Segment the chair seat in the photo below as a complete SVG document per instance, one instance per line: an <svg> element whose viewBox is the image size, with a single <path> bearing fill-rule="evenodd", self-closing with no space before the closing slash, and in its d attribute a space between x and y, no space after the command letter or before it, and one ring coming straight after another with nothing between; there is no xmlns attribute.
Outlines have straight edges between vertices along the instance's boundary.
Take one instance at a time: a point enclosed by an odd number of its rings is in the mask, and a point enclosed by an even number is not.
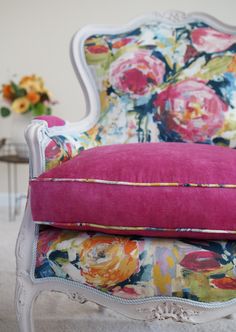
<svg viewBox="0 0 236 332"><path fill-rule="evenodd" d="M184 298L204 302L211 302L226 301L236 297L236 273L234 265L236 242L232 241L200 241L180 240L108 235L100 233L89 233L41 227L37 244L37 256L35 264L35 279L60 278L80 283L117 297L134 299L158 296L170 296Z"/></svg>
<svg viewBox="0 0 236 332"><path fill-rule="evenodd" d="M31 203L33 220L41 224L49 224L66 229L101 231L105 233L168 237L181 237L225 239L235 239L236 235L235 224L236 210L235 199L236 181L235 174L236 154L234 150L221 147L198 144L186 144L185 143L149 143L119 144L94 148L83 151L77 156L63 164L44 173L31 181Z"/></svg>

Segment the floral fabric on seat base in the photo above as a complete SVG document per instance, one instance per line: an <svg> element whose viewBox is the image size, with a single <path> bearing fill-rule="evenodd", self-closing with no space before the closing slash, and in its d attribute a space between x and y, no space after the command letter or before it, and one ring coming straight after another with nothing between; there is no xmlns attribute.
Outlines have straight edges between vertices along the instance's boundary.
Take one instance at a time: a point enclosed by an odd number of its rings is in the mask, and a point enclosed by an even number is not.
<svg viewBox="0 0 236 332"><path fill-rule="evenodd" d="M236 271L235 267L236 241L197 241L134 237L136 236L121 236L107 235L100 233L92 233L69 231L42 227L39 233L35 266L35 278L37 279L57 277L78 282L115 296L132 299L159 296L172 296L204 302L213 302L226 301L236 297Z"/></svg>

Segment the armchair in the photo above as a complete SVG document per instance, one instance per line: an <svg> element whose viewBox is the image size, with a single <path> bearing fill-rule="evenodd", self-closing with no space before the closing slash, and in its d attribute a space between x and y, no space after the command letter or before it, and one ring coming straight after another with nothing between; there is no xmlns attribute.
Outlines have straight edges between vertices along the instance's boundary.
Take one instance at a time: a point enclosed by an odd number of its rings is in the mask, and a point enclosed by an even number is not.
<svg viewBox="0 0 236 332"><path fill-rule="evenodd" d="M144 142L190 142L236 147L236 93L236 28L228 26L207 15L196 13L188 15L176 11L160 14L155 13L137 19L122 27L87 26L74 35L71 46L72 63L84 91L87 105L87 116L78 123L69 123L53 117L36 119L27 127L25 136L30 150L30 179L34 178L79 154L82 150L102 145ZM46 290L62 292L82 303L90 301L115 310L133 319L147 320L171 318L175 320L194 323L204 322L232 314L236 309L236 277L234 272L235 256L235 241L192 241L135 237L108 236L100 234L89 235L85 232L67 231L39 225L32 222L30 194L16 245L17 275L15 303L20 332L33 332L32 308L34 301L40 293ZM75 248L82 247L85 240L90 249L95 248L94 257L84 255L85 269ZM115 246L117 260L115 265L105 248L109 245ZM123 255L128 244L135 246L129 259ZM106 259L106 264L98 263L95 273L92 269L96 264L96 256ZM197 260L194 253L207 252L210 256L199 254ZM204 268L200 263L207 260L209 266ZM126 274L124 264L131 265ZM213 272L218 274L218 279L212 278ZM214 259L222 255L220 263Z"/></svg>

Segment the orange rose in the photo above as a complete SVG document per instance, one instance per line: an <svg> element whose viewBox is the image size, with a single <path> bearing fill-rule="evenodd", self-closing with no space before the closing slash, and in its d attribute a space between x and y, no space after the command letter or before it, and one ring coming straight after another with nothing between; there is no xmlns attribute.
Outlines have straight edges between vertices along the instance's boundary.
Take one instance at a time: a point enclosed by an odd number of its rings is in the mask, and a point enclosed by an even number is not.
<svg viewBox="0 0 236 332"><path fill-rule="evenodd" d="M33 104L36 104L40 99L40 95L33 91L29 92L28 92L27 96L28 100Z"/></svg>
<svg viewBox="0 0 236 332"><path fill-rule="evenodd" d="M6 85L3 85L2 90L3 98L8 100L11 101L13 100L13 95L14 93L10 84Z"/></svg>
<svg viewBox="0 0 236 332"><path fill-rule="evenodd" d="M139 263L138 259L139 255L138 247L136 242L126 238L101 235L92 237L86 240L80 245L79 250L82 276L86 279L86 282L96 287L107 288L112 287L127 279L138 270Z"/></svg>

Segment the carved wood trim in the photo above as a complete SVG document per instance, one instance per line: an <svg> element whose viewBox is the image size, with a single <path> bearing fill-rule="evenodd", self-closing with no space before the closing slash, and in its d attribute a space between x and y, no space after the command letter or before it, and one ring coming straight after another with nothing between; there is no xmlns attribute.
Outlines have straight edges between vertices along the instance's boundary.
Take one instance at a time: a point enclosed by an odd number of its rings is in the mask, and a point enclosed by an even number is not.
<svg viewBox="0 0 236 332"><path fill-rule="evenodd" d="M22 317L24 313L24 309L26 304L26 297L27 297L26 293L26 289L24 285L24 281L18 276L16 284L15 294L16 308L16 312L17 320L19 321Z"/></svg>
<svg viewBox="0 0 236 332"><path fill-rule="evenodd" d="M182 22L186 19L188 15L184 12L178 11L169 10L171 11L159 12L161 13L156 12L155 15L158 20L163 20L168 21L175 24Z"/></svg>
<svg viewBox="0 0 236 332"><path fill-rule="evenodd" d="M138 308L137 311L142 314L144 315L145 319L150 320L163 320L171 318L172 319L179 322L189 322L191 317L199 314L199 311L189 308L183 307L181 304L173 302L162 302L154 306L151 306L150 304L150 308Z"/></svg>

